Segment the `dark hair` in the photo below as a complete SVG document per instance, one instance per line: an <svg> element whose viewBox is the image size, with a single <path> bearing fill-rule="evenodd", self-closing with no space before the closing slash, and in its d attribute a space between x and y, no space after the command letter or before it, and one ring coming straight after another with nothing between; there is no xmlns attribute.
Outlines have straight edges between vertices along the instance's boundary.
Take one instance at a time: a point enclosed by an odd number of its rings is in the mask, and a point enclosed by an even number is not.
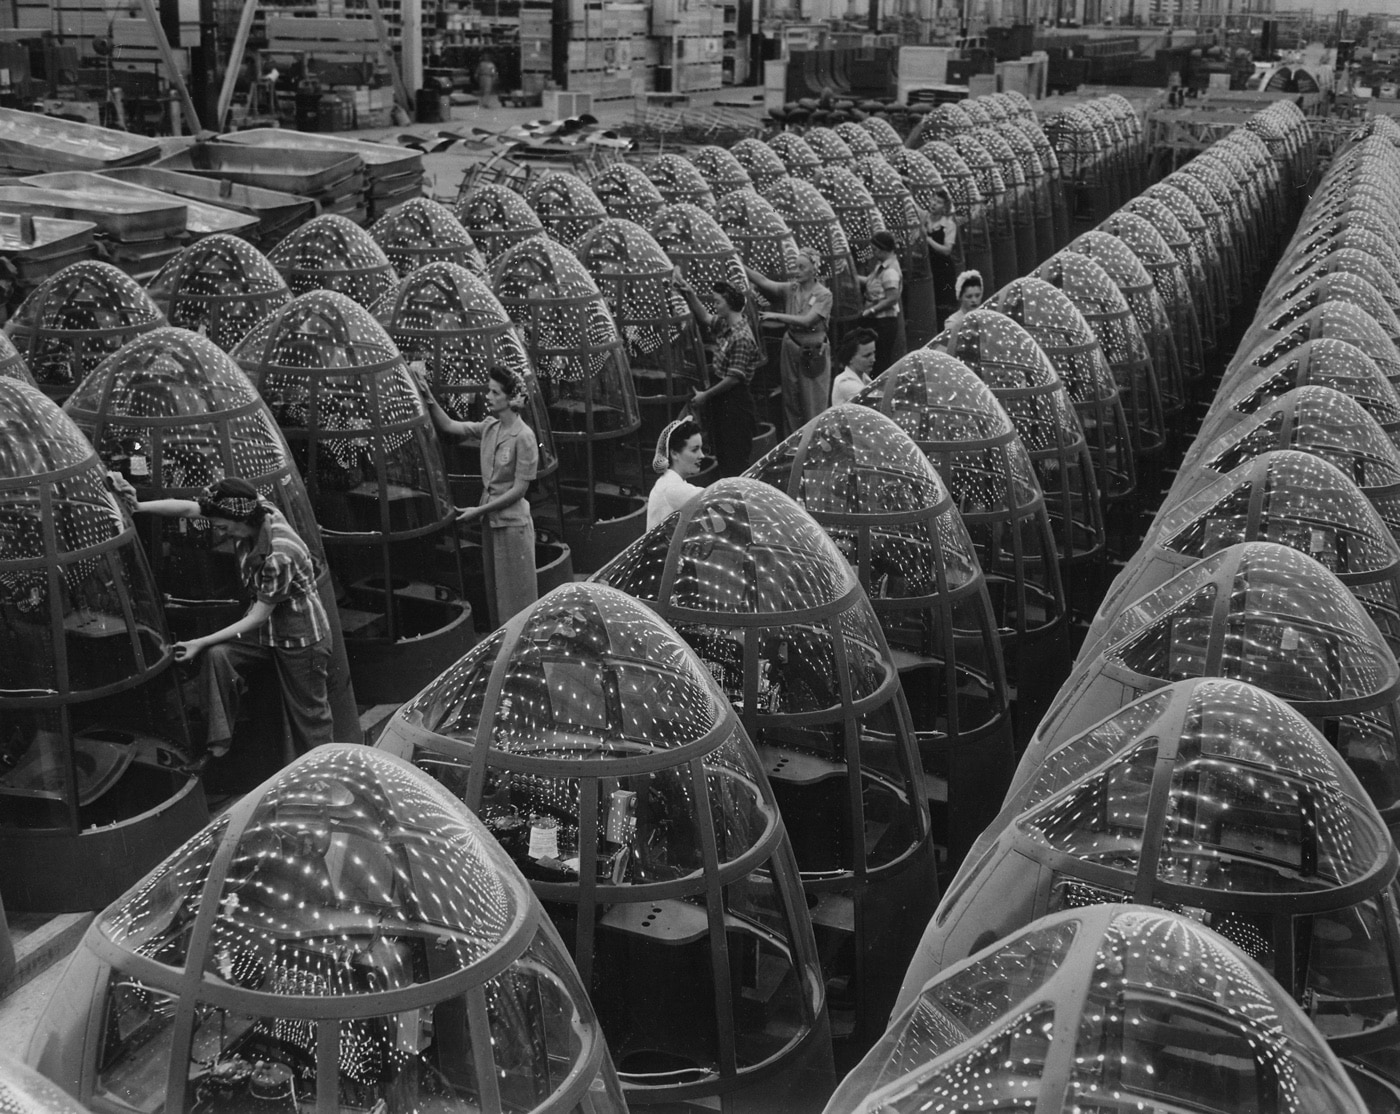
<svg viewBox="0 0 1400 1114"><path fill-rule="evenodd" d="M509 368L501 365L492 365L488 372L488 379L493 380L499 385L508 397L513 397L522 392L523 384L520 377Z"/></svg>
<svg viewBox="0 0 1400 1114"><path fill-rule="evenodd" d="M863 345L878 343L878 336L874 330L865 327L861 327L848 332L842 340L836 352L836 362L838 366L844 367L854 356L857 350Z"/></svg>
<svg viewBox="0 0 1400 1114"><path fill-rule="evenodd" d="M887 230L879 230L872 235L871 240L871 245L883 252L894 251L898 245L894 235Z"/></svg>
<svg viewBox="0 0 1400 1114"><path fill-rule="evenodd" d="M692 437L702 432L700 425L693 418L686 418L671 432L667 440L668 463L670 454L681 451Z"/></svg>
<svg viewBox="0 0 1400 1114"><path fill-rule="evenodd" d="M746 294L728 282L721 281L713 284L712 290L721 297L733 312L742 312L747 304Z"/></svg>

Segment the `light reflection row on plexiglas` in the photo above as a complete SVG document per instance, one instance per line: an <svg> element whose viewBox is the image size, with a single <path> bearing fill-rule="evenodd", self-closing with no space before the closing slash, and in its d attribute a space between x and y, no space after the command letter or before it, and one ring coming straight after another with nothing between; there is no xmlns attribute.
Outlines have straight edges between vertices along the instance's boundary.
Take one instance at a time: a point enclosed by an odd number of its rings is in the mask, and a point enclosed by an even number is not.
<svg viewBox="0 0 1400 1114"><path fill-rule="evenodd" d="M1279 1111L1299 1114L1322 1108L1359 1114L1364 1108L1335 1061L1300 1013L1266 973L1207 929L1175 914L1135 907L1106 906L1057 915L937 978L877 1047L883 1061L863 1064L865 1094L838 1108L866 1114L1020 1106L1038 1100L1055 1108L1161 1101L1169 1065L1179 1062L1182 1047L1166 1027L1182 1027L1182 1042L1202 1026L1249 1045L1248 1081L1263 1087L1262 1074L1275 1089ZM1181 1099L1205 1110L1228 1111L1214 1085L1198 1086Z"/></svg>

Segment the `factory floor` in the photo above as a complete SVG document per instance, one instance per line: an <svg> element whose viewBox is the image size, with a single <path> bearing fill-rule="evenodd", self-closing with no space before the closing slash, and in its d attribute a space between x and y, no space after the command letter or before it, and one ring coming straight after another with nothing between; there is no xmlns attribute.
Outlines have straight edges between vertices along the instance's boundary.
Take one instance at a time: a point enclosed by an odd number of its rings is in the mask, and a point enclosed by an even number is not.
<svg viewBox="0 0 1400 1114"><path fill-rule="evenodd" d="M8 921L19 962L17 972L8 984L0 985L0 1054L21 1058L68 958L92 920L93 914L71 914L55 917L11 913ZM450 119L438 124L418 124L345 133L352 138L397 143L410 136L429 149L447 133L469 136L478 135L473 129L498 133L544 120L541 107L484 109L474 104L452 107ZM493 148L459 141L425 155L426 195L448 203L455 200L464 175L473 164L491 156ZM657 105L677 112L712 109L717 106L730 110L748 109L756 123L762 115L762 89L746 87L690 94L684 101ZM639 119L639 107L631 100L600 103L592 113L604 127L618 127ZM370 709L371 718L382 724L384 709Z"/></svg>

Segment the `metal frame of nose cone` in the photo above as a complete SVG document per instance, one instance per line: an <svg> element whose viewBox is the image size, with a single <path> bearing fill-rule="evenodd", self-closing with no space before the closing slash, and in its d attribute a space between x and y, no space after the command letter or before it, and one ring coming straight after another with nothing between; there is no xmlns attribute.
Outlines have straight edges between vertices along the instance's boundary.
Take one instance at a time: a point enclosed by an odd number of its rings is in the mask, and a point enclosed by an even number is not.
<svg viewBox="0 0 1400 1114"><path fill-rule="evenodd" d="M1306 311L1287 324L1286 330L1263 339L1250 348L1242 347L1235 359L1223 374L1219 394L1230 392L1260 369L1273 366L1310 342L1326 339L1341 341L1361 350L1393 386L1400 384L1400 358L1388 334L1367 311L1341 300L1327 300Z"/></svg>
<svg viewBox="0 0 1400 1114"><path fill-rule="evenodd" d="M1016 129L1026 136L1034 150L1045 172L1052 210L1053 245L1056 250L1068 243L1071 238L1070 219L1068 205L1062 173L1057 153L1037 121L1018 116L1009 121L1007 127Z"/></svg>
<svg viewBox="0 0 1400 1114"><path fill-rule="evenodd" d="M1131 497L1137 491L1137 472L1131 434L1116 381L1092 330L1067 295L1054 285L1032 276L1015 280L997 292L985 306L1009 317L1025 330L1051 362L1075 408L1094 466L1100 500L1107 506Z"/></svg>
<svg viewBox="0 0 1400 1114"><path fill-rule="evenodd" d="M1200 178L1177 171L1164 180L1164 184L1182 192L1205 222L1209 243L1220 259L1224 298L1218 302L1218 308L1222 308L1228 320L1230 308L1242 304L1245 288L1239 243L1240 233L1205 182Z"/></svg>
<svg viewBox="0 0 1400 1114"><path fill-rule="evenodd" d="M1375 361L1356 345L1346 341L1326 338L1306 341L1287 350L1278 345L1268 346L1220 391L1202 423L1195 442L1202 447L1210 445L1273 400L1303 385L1329 386L1352 398L1372 415L1394 442L1400 438L1400 396Z"/></svg>
<svg viewBox="0 0 1400 1114"><path fill-rule="evenodd" d="M369 312L343 294L315 290L297 298L256 326L231 354L271 409L306 483L333 574L346 589L339 606L357 696L369 704L404 699L462 653L474 638L456 530L456 513L436 432L399 349ZM438 541L448 545L445 563L433 550Z"/></svg>
<svg viewBox="0 0 1400 1114"><path fill-rule="evenodd" d="M773 147L756 138L744 138L729 148L731 153L749 175L755 187L761 194L780 179L789 175L788 169Z"/></svg>
<svg viewBox="0 0 1400 1114"><path fill-rule="evenodd" d="M831 290L833 297L833 322L843 327L858 316L863 302L856 265L846 233L835 211L813 184L794 177L784 177L762 191L762 196L769 201L791 230L799 247L812 249L819 257L819 280Z"/></svg>
<svg viewBox="0 0 1400 1114"><path fill-rule="evenodd" d="M409 363L422 361L433 395L452 420L480 421L489 416L484 402L492 367L504 367L523 382L527 402L520 415L534 432L539 452L538 472L529 497L534 521L542 546L568 548L554 539L562 538L564 515L559 486L559 454L549 422L547 403L529 354L515 324L483 278L454 263L432 263L409 274L372 309L375 317ZM482 486L477 446L460 446L445 439L442 448L456 506L472 506L478 504Z"/></svg>
<svg viewBox="0 0 1400 1114"><path fill-rule="evenodd" d="M856 157L854 152L838 133L828 127L810 127L805 129L802 134L803 141L811 148L824 167L844 167L849 169Z"/></svg>
<svg viewBox="0 0 1400 1114"><path fill-rule="evenodd" d="M1394 1048L1400 1038L1394 1010L1400 917L1396 905L1397 852L1360 785L1317 729L1283 703L1251 685L1205 677L1179 682L1142 697L1049 754L1045 766L1006 809L1002 826L985 834L976 868L966 872L931 923L908 973L896 1013L920 999L920 988L972 953L986 937L1012 938L1046 910L1053 915L1128 901L1193 911L1193 923L1207 925L1270 973L1342 1060ZM1090 805L1096 794L1109 801L1107 816ZM1252 819L1251 803L1270 817L1262 826Z"/></svg>
<svg viewBox="0 0 1400 1114"><path fill-rule="evenodd" d="M1214 308L1215 292L1205 259L1197 243L1169 205L1156 196L1144 194L1130 200L1122 209L1125 213L1137 216L1149 222L1169 247L1182 269L1187 294L1192 300L1204 350L1208 352L1215 350L1218 337L1218 320Z"/></svg>
<svg viewBox="0 0 1400 1114"><path fill-rule="evenodd" d="M167 323L159 308L133 278L110 264L85 260L63 268L30 293L4 327L37 385L48 396L60 404L93 368L132 339Z"/></svg>
<svg viewBox="0 0 1400 1114"><path fill-rule="evenodd" d="M29 1060L100 1111L118 1077L126 1099L175 1114L187 1114L215 1101L288 1110L350 1093L367 1109L388 1101L411 1081L447 1088L481 1111L574 1109L583 1106L618 1114L627 1109L597 1016L559 936L521 873L479 820L428 777L390 754L363 746L317 746L235 804L97 918L79 945L31 1041ZM115 1016L127 1024L104 1027Z"/></svg>
<svg viewBox="0 0 1400 1114"><path fill-rule="evenodd" d="M918 749L898 675L874 612L850 565L821 527L788 496L759 481L733 477L713 484L598 573L596 580L635 595L673 625L715 674L757 746L789 830L827 963L828 985L845 985L840 1002L853 1020L835 1033L839 1047L867 1046L883 1028L897 988L899 957L908 956L937 899L935 860Z"/></svg>
<svg viewBox="0 0 1400 1114"><path fill-rule="evenodd" d="M973 131L972 136L986 150L998 167L1005 185L1016 248L1018 275L1025 274L1043 259L1037 235L1035 201L1032 184L1016 151L1006 137L993 127L984 127Z"/></svg>
<svg viewBox="0 0 1400 1114"><path fill-rule="evenodd" d="M665 205L666 201L654 184L640 168L624 162L613 162L589 179L589 185L604 207L610 217L627 219L644 226L657 211Z"/></svg>
<svg viewBox="0 0 1400 1114"><path fill-rule="evenodd" d="M1056 238L1053 197L1051 180L1029 135L1015 124L1005 122L995 125L995 131L1015 155L1027 184L1034 235L1034 251L1027 256L1040 263L1049 258L1061 245Z"/></svg>
<svg viewBox="0 0 1400 1114"><path fill-rule="evenodd" d="M798 241L787 222L774 206L754 189L746 188L729 192L720 199L716 206L715 219L738 252L745 267L757 271L772 282L787 282L797 262ZM756 289L752 292L756 300L763 298L762 292Z"/></svg>
<svg viewBox="0 0 1400 1114"><path fill-rule="evenodd" d="M944 141L954 135L972 130L977 125L966 113L964 106L967 102L955 102L949 101L934 106L921 123L910 140L910 146L918 147L931 141Z"/></svg>
<svg viewBox="0 0 1400 1114"><path fill-rule="evenodd" d="M1400 546L1361 489L1335 466L1322 458L1294 450L1271 450L1240 466L1165 513L1120 574L1105 597L1080 649L1076 665L1088 662L1106 647L1106 632L1126 608L1192 564L1233 544L1266 540L1300 550L1321 563L1352 591L1392 647L1400 643L1396 617L1400 610Z"/></svg>
<svg viewBox="0 0 1400 1114"><path fill-rule="evenodd" d="M874 155L856 159L851 169L863 184L879 209L886 229L895 237L903 278L902 305L906 328L906 343L909 348L921 347L938 332L937 325L932 271L924 226L914 197L899 174L882 156Z"/></svg>
<svg viewBox="0 0 1400 1114"><path fill-rule="evenodd" d="M1032 460L1056 534L1057 549L1062 567L1097 562L1107 546L1102 508L1093 461L1074 404L1049 358L1019 324L1009 317L992 309L978 309L968 312L945 342L947 352L973 370L988 386L1010 416Z"/></svg>
<svg viewBox="0 0 1400 1114"><path fill-rule="evenodd" d="M987 200L982 193L972 169L957 151L946 142L933 141L920 146L917 153L928 161L940 175L953 201L953 214L957 216L965 266L982 274L988 290L994 289L995 265Z"/></svg>
<svg viewBox="0 0 1400 1114"><path fill-rule="evenodd" d="M1310 555L1275 543L1255 542L1231 546L1202 559L1121 613L1102 634L1103 652L1075 669L1023 755L1012 791L1013 795L1059 744L1142 693L1190 676L1218 676L1258 685L1322 725L1325 735L1360 779L1388 826L1400 826L1400 765L1395 746L1400 725L1400 667L1380 631L1348 588Z"/></svg>
<svg viewBox="0 0 1400 1114"><path fill-rule="evenodd" d="M718 296L713 291L714 283L725 282L746 295L745 315L755 339L763 334L760 316L740 253L710 212L696 205L687 203L670 203L654 214L646 229L707 305L714 309L718 304Z"/></svg>
<svg viewBox="0 0 1400 1114"><path fill-rule="evenodd" d="M886 1110L1034 1108L1051 1112L1097 1107L1102 1110L1220 1110L1222 1086L1236 1093L1277 1095L1280 1114L1321 1110L1365 1114L1367 1107L1334 1054L1268 973L1234 945L1187 916L1132 904L1079 909L1042 918L1008 940L994 944L933 979L844 1082L825 1109L825 1114L873 1114ZM1201 1033L1209 1033L1210 1051L1239 1050L1223 1079L1201 1047Z"/></svg>
<svg viewBox="0 0 1400 1114"><path fill-rule="evenodd" d="M23 1114L89 1114L86 1109L64 1090L32 1069L7 1056L0 1058L0 1105Z"/></svg>
<svg viewBox="0 0 1400 1114"><path fill-rule="evenodd" d="M903 138L888 121L879 116L868 116L856 125L869 133L879 149L880 153L888 157L900 150L905 149ZM837 127L838 134L846 135L842 130L847 125L843 124Z"/></svg>
<svg viewBox="0 0 1400 1114"><path fill-rule="evenodd" d="M695 393L707 384L704 342L692 311L673 286L674 263L648 231L630 221L610 218L592 228L573 246L576 256L598 285L627 344L628 357L642 418L640 437L642 444L654 443L665 425L691 402Z"/></svg>
<svg viewBox="0 0 1400 1114"><path fill-rule="evenodd" d="M1339 304L1343 312L1352 315L1363 314L1376 324L1390 341L1392 350L1400 339L1400 319L1374 288L1362 277L1346 273L1323 275L1285 301L1277 300L1259 307L1253 325L1241 341L1240 351L1249 352L1265 344L1320 305ZM1400 354L1393 358L1379 361L1395 382L1400 382Z"/></svg>
<svg viewBox="0 0 1400 1114"><path fill-rule="evenodd" d="M1126 244L1152 278L1154 285L1166 308L1171 325L1183 386L1201 381L1205 375L1205 359L1201 323L1189 288L1190 280L1171 246L1151 222L1132 212L1120 209L1093 231L1117 237Z"/></svg>
<svg viewBox="0 0 1400 1114"><path fill-rule="evenodd" d="M1275 290L1287 299L1305 290L1318 279L1329 274L1348 274L1365 280L1393 312L1400 312L1400 271L1392 272L1387 265L1387 259L1394 256L1378 240L1379 251L1346 246L1337 247L1327 253L1312 256L1300 267L1281 265L1261 301L1272 301Z"/></svg>
<svg viewBox="0 0 1400 1114"><path fill-rule="evenodd" d="M523 191L524 198L538 217L547 234L565 246L570 246L586 233L607 218L607 213L602 203L583 179L577 175L567 171L549 171L530 179Z"/></svg>
<svg viewBox="0 0 1400 1114"><path fill-rule="evenodd" d="M884 157L884 152L877 141L876 134L872 129L865 126L868 121L876 120L876 117L868 117L863 122L845 121L836 125L832 130L850 149L854 158L858 159L868 157ZM888 128L888 123L880 121Z"/></svg>
<svg viewBox="0 0 1400 1114"><path fill-rule="evenodd" d="M553 239L540 235L512 246L492 264L492 291L520 330L538 376L560 456L565 513L564 532L578 569L594 570L636 538L645 523L639 406L624 340L599 289L577 258Z"/></svg>
<svg viewBox="0 0 1400 1114"><path fill-rule="evenodd" d="M483 276L488 272L486 260L467 231L448 208L426 198L418 197L397 206L378 219L369 229L370 235L384 252L401 277L433 262L446 262L460 265Z"/></svg>
<svg viewBox="0 0 1400 1114"><path fill-rule="evenodd" d="M1102 268L1113 281L1126 301L1148 346L1152 370L1161 399L1163 418L1179 413L1185 404L1186 386L1170 315L1152 276L1128 244L1118 237L1099 231L1092 231L1083 234L1070 243L1064 251L1088 258Z"/></svg>
<svg viewBox="0 0 1400 1114"><path fill-rule="evenodd" d="M694 205L708 212L713 210L716 200L716 196L704 176L692 161L679 154L663 154L644 165L643 170L668 204L683 204Z"/></svg>
<svg viewBox="0 0 1400 1114"><path fill-rule="evenodd" d="M207 488L230 476L246 480L277 510L307 546L318 572L317 587L331 627L328 691L336 738L352 742L362 736L331 575L313 507L289 448L268 407L237 363L209 339L183 329L164 327L135 339L97 367L70 397L64 409L102 458L105 468L130 482L142 501L171 498L198 501ZM136 520L172 632L180 641L205 636L236 622L246 610L238 589L242 578L234 551L206 522L144 514ZM284 760L280 745L249 753L239 741L241 772L253 772L250 783L278 769Z"/></svg>
<svg viewBox="0 0 1400 1114"><path fill-rule="evenodd" d="M1193 458L1190 469L1181 471L1158 512L1158 519L1185 498L1263 452L1278 449L1297 449L1328 459L1358 484L1391 530L1400 539L1400 454L1387 434L1365 409L1341 392L1322 386L1303 386L1268 403L1252 417L1226 434L1218 444L1207 446Z"/></svg>
<svg viewBox="0 0 1400 1114"><path fill-rule="evenodd" d="M756 462L746 475L779 487L808 510L854 566L883 629L909 704L926 772L937 778L930 791L936 841L947 849L949 864L960 862L974 835L995 815L1013 766L1009 694L995 616L975 548L946 488L920 447L891 419L866 406L849 404L828 409Z"/></svg>
<svg viewBox="0 0 1400 1114"><path fill-rule="evenodd" d="M1065 623L1066 607L1054 532L1031 458L1012 421L991 390L967 366L943 352L925 349L904 356L855 399L894 420L928 457L946 485L974 543L987 582L1003 648L1052 636Z"/></svg>
<svg viewBox="0 0 1400 1114"><path fill-rule="evenodd" d="M222 350L230 351L259 321L291 300L292 294L283 278L265 256L243 238L227 234L215 234L192 244L167 263L148 285L147 293L172 326L203 333Z"/></svg>
<svg viewBox="0 0 1400 1114"><path fill-rule="evenodd" d="M1176 176L1193 179L1201 183L1224 214L1239 263L1241 284L1254 285L1264 264L1259 244L1255 216L1248 207L1246 194L1237 184L1233 176L1219 160L1210 157L1210 148L1175 172Z"/></svg>
<svg viewBox="0 0 1400 1114"><path fill-rule="evenodd" d="M787 175L808 181L814 172L822 166L821 159L803 139L795 133L786 131L777 133L766 141L769 148L775 153L785 166Z"/></svg>
<svg viewBox="0 0 1400 1114"><path fill-rule="evenodd" d="M294 296L322 289L339 293L367 308L398 282L398 276L387 256L366 230L338 214L323 214L306 223L280 242L269 255L269 260L283 277Z"/></svg>
<svg viewBox="0 0 1400 1114"><path fill-rule="evenodd" d="M180 772L189 762L189 734L173 664L173 644L156 586L132 522L109 489L105 467L76 425L40 390L11 378L0 380L0 501L8 524L0 557L0 590L5 621L0 631L0 712L5 720L4 761L0 790L6 822L0 829L0 890L9 911L60 912L89 909L113 898L208 820L205 798L197 777Z"/></svg>
<svg viewBox="0 0 1400 1114"><path fill-rule="evenodd" d="M748 172L729 149L713 144L701 146L688 152L688 157L708 184L717 203L728 194L737 190L754 188L754 182Z"/></svg>
<svg viewBox="0 0 1400 1114"><path fill-rule="evenodd" d="M995 159L983 144L970 132L951 136L946 142L970 169L980 194L985 201L992 262L992 275L984 275L990 291L1008 283L1030 268L1032 261L1026 259L1024 269L1018 254L1016 229L1017 209L1015 195L1007 184Z"/></svg>
<svg viewBox="0 0 1400 1114"><path fill-rule="evenodd" d="M1144 463L1162 452L1167 436L1162 398L1148 344L1130 305L1110 275L1092 257L1064 250L1044 262L1031 276L1057 287L1070 301L1093 332L1118 387L1131 438L1133 457Z"/></svg>
<svg viewBox="0 0 1400 1114"><path fill-rule="evenodd" d="M521 870L564 936L612 1047L628 1098L636 1104L724 1097L725 1109L758 1111L781 1103L796 1081L831 1083L832 1065L825 985L793 850L760 756L703 662L661 618L633 597L595 583L562 585L516 616L398 711L377 746L414 763L480 816Z"/></svg>
<svg viewBox="0 0 1400 1114"><path fill-rule="evenodd" d="M452 211L482 251L488 263L492 264L511 247L545 231L540 218L521 195L502 184L484 184L471 187L460 195Z"/></svg>
<svg viewBox="0 0 1400 1114"><path fill-rule="evenodd" d="M1228 325L1231 317L1227 280L1227 270L1222 253L1223 246L1187 192L1168 179L1149 187L1141 196L1162 202L1178 220L1190 240L1201 265L1208 295L1202 313L1208 308L1213 317L1217 337Z"/></svg>
<svg viewBox="0 0 1400 1114"><path fill-rule="evenodd" d="M1068 204L1071 235L1093 227L1104 221L1117 206L1109 159L1099 128L1091 117L1080 107L1071 107L1042 120L1041 127L1056 153Z"/></svg>
<svg viewBox="0 0 1400 1114"><path fill-rule="evenodd" d="M872 238L878 232L887 230L882 213L874 198L858 176L848 166L824 165L813 173L810 180L834 211L844 230L858 269L863 272L869 267L875 258Z"/></svg>

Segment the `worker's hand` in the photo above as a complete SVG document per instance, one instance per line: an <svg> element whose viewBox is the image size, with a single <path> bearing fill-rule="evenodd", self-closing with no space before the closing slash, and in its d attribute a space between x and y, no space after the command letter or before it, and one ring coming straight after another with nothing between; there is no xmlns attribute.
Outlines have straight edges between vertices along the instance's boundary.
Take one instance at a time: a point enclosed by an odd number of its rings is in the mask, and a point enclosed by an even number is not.
<svg viewBox="0 0 1400 1114"><path fill-rule="evenodd" d="M457 508L457 522L465 524L475 520L484 514L483 508L479 506L472 506L474 507Z"/></svg>
<svg viewBox="0 0 1400 1114"><path fill-rule="evenodd" d="M778 322L780 319L780 314L774 311L768 311L760 314L760 322Z"/></svg>
<svg viewBox="0 0 1400 1114"><path fill-rule="evenodd" d="M195 639L175 643L173 647L175 662L186 662L193 661L204 648L204 642L200 639Z"/></svg>
<svg viewBox="0 0 1400 1114"><path fill-rule="evenodd" d="M692 406L701 407L706 403L707 395L705 391L698 388L694 390L691 401Z"/></svg>

